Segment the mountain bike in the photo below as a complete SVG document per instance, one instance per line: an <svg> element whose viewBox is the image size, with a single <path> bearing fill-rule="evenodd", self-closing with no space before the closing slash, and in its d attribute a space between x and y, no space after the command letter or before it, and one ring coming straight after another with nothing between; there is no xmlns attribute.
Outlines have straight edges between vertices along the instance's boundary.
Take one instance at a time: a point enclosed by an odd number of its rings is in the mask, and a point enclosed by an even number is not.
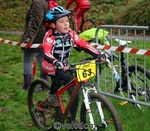
<svg viewBox="0 0 150 131"><path fill-rule="evenodd" d="M88 18L85 18L84 14L83 17L81 20L80 27L80 31L82 32L91 28L95 28L96 26L95 22L92 20ZM77 29L76 24L76 19L73 11L69 10L70 11L71 11L69 22L70 23L70 27L72 30L76 30Z"/></svg>
<svg viewBox="0 0 150 131"><path fill-rule="evenodd" d="M79 129L85 131L97 131L101 130L122 131L122 127L119 116L113 104L104 96L97 91L94 83L89 82L88 79L95 76L96 72L96 64L102 64L95 59L88 60L84 59L83 61L77 63L71 64L69 69L73 74L74 72L75 77L72 81L63 87L59 89L56 93L59 99L60 105L59 107L55 107L51 106L46 98L46 94L48 90L52 87L51 86L49 82L43 79L37 79L32 82L29 89L28 96L28 105L30 114L33 121L36 126L41 129L46 130L66 130ZM79 101L81 102L80 119L80 123L75 125L71 123L71 119L70 108L80 88L81 92L82 91L80 96L84 97ZM75 83L76 85L72 95L69 97L63 97L63 94L70 88L74 85ZM37 88L41 87L41 85L44 89L43 91L35 92L34 90Z"/></svg>
<svg viewBox="0 0 150 131"><path fill-rule="evenodd" d="M120 55L118 55L113 52L107 50L103 51L108 54L108 56L105 65L102 66L102 63L100 66L101 85L102 88L102 86L105 87L112 87L112 89L108 89L108 92L116 94L119 92L122 97L130 98L135 106L141 109L141 106L135 102L137 101L141 101L149 103L150 101L150 71L142 66L141 65L131 64L131 65L125 60L125 56L124 52L121 52ZM131 41L127 41L121 40L116 39L115 41L119 43L120 47L124 47L128 45L126 44L131 44ZM99 50L101 50L101 48L97 43L97 47L95 47ZM106 76L106 74L110 74L110 70L111 71L113 76L109 75ZM111 86L112 85L116 85L115 88ZM106 91L106 88L104 89L104 88L100 90L104 90ZM104 77L105 79L105 80L103 79ZM116 64L115 62L116 60ZM104 71L105 69L105 73Z"/></svg>

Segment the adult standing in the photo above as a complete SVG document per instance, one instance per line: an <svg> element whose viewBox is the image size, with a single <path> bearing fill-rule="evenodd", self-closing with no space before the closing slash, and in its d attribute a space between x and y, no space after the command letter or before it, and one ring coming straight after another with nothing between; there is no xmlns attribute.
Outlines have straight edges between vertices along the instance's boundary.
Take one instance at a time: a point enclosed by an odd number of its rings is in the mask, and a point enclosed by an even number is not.
<svg viewBox="0 0 150 131"><path fill-rule="evenodd" d="M85 11L89 10L90 8L90 1L88 0L68 0L68 4L67 2L66 7L67 10L74 1L76 4L76 5L72 10L72 11L76 10L77 11L76 14L76 24L77 30L76 28L77 32L80 32L81 19L80 21L81 17L83 19Z"/></svg>
<svg viewBox="0 0 150 131"><path fill-rule="evenodd" d="M56 0L32 0L32 2L28 11L26 14L25 23L25 30L22 36L21 41L21 42L25 43L36 44L41 44L43 41L44 36L47 31L47 29L45 25L46 19L46 14L49 9L54 7L58 5L55 1ZM35 56L37 60L39 64L39 66L40 74L41 78L47 79L47 77L43 72L41 67L42 67L43 51L43 49L37 48L33 49L29 48L22 48L24 53L23 60L23 69L24 75L23 73L24 79L24 84L22 88L26 90L28 90L30 83L31 85L32 75L32 66L34 58Z"/></svg>

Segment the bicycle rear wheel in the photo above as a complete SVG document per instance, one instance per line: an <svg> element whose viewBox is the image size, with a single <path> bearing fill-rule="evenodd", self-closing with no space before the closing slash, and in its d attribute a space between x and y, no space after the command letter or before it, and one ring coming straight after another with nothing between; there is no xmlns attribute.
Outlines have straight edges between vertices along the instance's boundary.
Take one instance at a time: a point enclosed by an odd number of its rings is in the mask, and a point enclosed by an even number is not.
<svg viewBox="0 0 150 131"><path fill-rule="evenodd" d="M75 27L74 22L72 18L69 18L69 21L70 29L75 30Z"/></svg>
<svg viewBox="0 0 150 131"><path fill-rule="evenodd" d="M143 67L139 65L135 66L136 65L133 65L129 67L129 71L130 73L129 75L131 80L132 94L133 96L134 94L135 98L138 98L138 100L150 103L150 71L147 70Z"/></svg>
<svg viewBox="0 0 150 131"><path fill-rule="evenodd" d="M35 125L36 126L41 129L47 130L51 130L53 131L55 130L53 126L54 126L54 122L57 121L58 116L59 108L53 108L51 107L46 99L46 94L50 87L50 86L49 82L43 79L38 79L34 81L33 81L30 86L28 94L28 106L31 117ZM41 87L45 90L40 91L36 91L38 87Z"/></svg>
<svg viewBox="0 0 150 131"><path fill-rule="evenodd" d="M115 108L112 104L107 98L102 95L98 93L93 93L89 95L89 101L91 110L95 125L98 129L97 130L114 131L122 131L122 127L119 116ZM83 101L81 108L80 119L83 125L86 125L84 126L83 127L83 131L91 131L95 129L92 129L90 124L89 121L90 121L88 115L88 111L85 109L85 105ZM105 124L103 124L101 120L101 116L98 111L98 107L97 106L96 101L99 101L101 103L101 107L104 115L105 122L106 122L108 126L106 128ZM85 127L87 128L84 128Z"/></svg>
<svg viewBox="0 0 150 131"><path fill-rule="evenodd" d="M96 24L94 23L95 22L90 19L85 20L87 21L81 23L81 32L82 32L89 29L97 27L96 26Z"/></svg>

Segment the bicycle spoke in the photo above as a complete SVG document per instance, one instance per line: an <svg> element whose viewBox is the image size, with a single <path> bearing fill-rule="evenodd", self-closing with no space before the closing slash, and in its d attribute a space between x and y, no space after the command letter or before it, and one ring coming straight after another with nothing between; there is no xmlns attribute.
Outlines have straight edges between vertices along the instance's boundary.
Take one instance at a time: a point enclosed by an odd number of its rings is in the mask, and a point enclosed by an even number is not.
<svg viewBox="0 0 150 131"><path fill-rule="evenodd" d="M81 26L81 30L82 32L89 29L97 27L96 26L95 24L92 20L88 19L84 22L82 20Z"/></svg>
<svg viewBox="0 0 150 131"><path fill-rule="evenodd" d="M30 113L34 123L36 126L41 128L42 129L53 129L54 122L56 121L57 115L57 110L58 112L57 108L54 108L50 106L48 101L46 99L46 94L50 86L47 82L41 79L39 80L35 80L31 85L29 91L28 104ZM45 89L37 92L37 88L38 88L42 87Z"/></svg>
<svg viewBox="0 0 150 131"><path fill-rule="evenodd" d="M146 71L146 75L144 75L144 68L143 68L140 66L138 66L137 69L137 71L132 70L130 75L132 82L131 80L132 85L133 93L136 97L137 98L139 99L137 100L148 102L150 102L150 92L149 94L150 90L150 85L149 87L150 81L150 77L148 73ZM132 69L134 69L133 66Z"/></svg>
<svg viewBox="0 0 150 131"><path fill-rule="evenodd" d="M96 93L93 93L93 95L91 95L90 103L90 107L91 111L94 121L94 125L92 125L90 124L90 120L88 116L88 111L87 113L83 102L83 105L82 103L81 114L81 122L83 122L83 124L87 124L88 125L88 129L82 129L86 131L89 130L87 131L97 130L114 131L117 129L120 129L121 131L121 125L118 114L117 113L115 109L111 103L103 96ZM98 105L97 102L100 102Z"/></svg>

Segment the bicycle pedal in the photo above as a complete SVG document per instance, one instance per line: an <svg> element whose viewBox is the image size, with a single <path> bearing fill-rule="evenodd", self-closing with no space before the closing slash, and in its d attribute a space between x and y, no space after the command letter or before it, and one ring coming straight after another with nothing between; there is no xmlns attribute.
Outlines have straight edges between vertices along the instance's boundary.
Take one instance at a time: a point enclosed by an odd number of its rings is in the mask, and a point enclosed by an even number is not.
<svg viewBox="0 0 150 131"><path fill-rule="evenodd" d="M122 101L124 102L120 102L121 107L122 106L127 104L129 102L127 101Z"/></svg>

